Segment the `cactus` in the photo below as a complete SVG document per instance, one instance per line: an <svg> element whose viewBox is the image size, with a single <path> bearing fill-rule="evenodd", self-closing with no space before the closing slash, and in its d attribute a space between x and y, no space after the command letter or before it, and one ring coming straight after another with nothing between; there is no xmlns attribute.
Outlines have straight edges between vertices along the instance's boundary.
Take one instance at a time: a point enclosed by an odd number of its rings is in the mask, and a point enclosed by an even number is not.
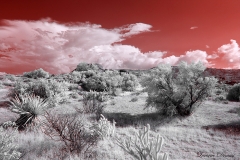
<svg viewBox="0 0 240 160"><path fill-rule="evenodd" d="M168 155L165 153L160 153L161 151L164 140L159 134L154 142L154 140L150 140L149 137L150 126L148 123L146 128L145 126L143 131L139 131L139 133L136 133L135 138L135 140L132 140L130 137L128 141L124 140L122 143L118 138L116 143L128 153L137 159L142 160L168 160Z"/></svg>
<svg viewBox="0 0 240 160"><path fill-rule="evenodd" d="M102 138L105 137L114 136L115 132L115 127L116 121L115 123L114 119L112 125L110 121L108 121L101 113L101 117L99 121L97 121L99 122L95 124L90 128L94 130L94 132Z"/></svg>

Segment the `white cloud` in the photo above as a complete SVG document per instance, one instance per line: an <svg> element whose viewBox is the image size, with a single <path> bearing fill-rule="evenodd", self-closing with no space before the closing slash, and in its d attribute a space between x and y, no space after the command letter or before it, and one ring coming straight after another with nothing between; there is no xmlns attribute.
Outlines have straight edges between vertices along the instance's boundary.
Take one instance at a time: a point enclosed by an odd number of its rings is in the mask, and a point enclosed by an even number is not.
<svg viewBox="0 0 240 160"><path fill-rule="evenodd" d="M208 66L208 67L212 65L207 61L207 53L204 51L199 50L195 50L193 51L187 51L185 55L181 55L178 60L177 63L182 62L180 61L184 61L190 64L190 63L195 62L201 61L203 63L207 66Z"/></svg>
<svg viewBox="0 0 240 160"><path fill-rule="evenodd" d="M126 25L120 28L116 28L115 31L117 31L117 32L122 34L123 37L127 37L138 34L144 32L151 31L149 30L153 27L152 26L147 24L141 23L138 23L134 24Z"/></svg>
<svg viewBox="0 0 240 160"><path fill-rule="evenodd" d="M207 56L207 59L215 59L219 57L215 52L214 54L210 55Z"/></svg>
<svg viewBox="0 0 240 160"><path fill-rule="evenodd" d="M146 31L150 31L151 26L143 23L139 23L121 27L118 29L105 29L98 25L86 23L66 24L61 24L49 19L44 19L37 21L11 20L3 20L4 25L0 26L0 54L4 56L0 59L0 69L8 67L11 68L34 68L42 68L56 74L69 72L75 68L82 60L90 62L102 57L98 57L97 58L96 53L92 53L91 49L98 46L108 46L111 48L113 43L122 41L129 36L141 33ZM115 47L117 53L121 54L120 51L125 53L132 52L141 52L136 48L123 45L120 47ZM110 66L114 65L112 57L107 57L109 62L102 65ZM116 59L119 57L124 57L124 55L119 55L115 58L119 65L121 61ZM102 64L105 60L102 58ZM108 56L112 56L109 52ZM11 63L8 62L10 58ZM8 59L3 57L8 57Z"/></svg>
<svg viewBox="0 0 240 160"><path fill-rule="evenodd" d="M237 44L236 40L230 40L231 42L230 44L226 44L221 46L221 47L218 48L218 53L223 54L223 55L222 59L227 61L230 68L239 69L240 67L240 49L238 43Z"/></svg>
<svg viewBox="0 0 240 160"><path fill-rule="evenodd" d="M189 28L192 30L199 28L196 26L194 26Z"/></svg>
<svg viewBox="0 0 240 160"><path fill-rule="evenodd" d="M202 60L201 61L208 64L206 52L198 50L186 52L186 55L176 56L172 55L164 58L162 57L168 53L160 51L155 51L146 53L142 53L139 48L129 45L116 44L116 42L120 42L130 36L145 32L149 32L152 26L144 23L138 23L112 29L103 29L100 25L85 23L67 24L63 24L47 19L43 19L38 21L8 20L3 21L5 25L0 27L0 70L13 70L17 72L28 69L28 71L38 68L42 68L47 71L55 74L64 73L68 73L74 69L80 62L97 63L101 64L105 68L111 68L115 69L119 68L140 69L148 69L156 66L161 63L167 63L171 65L176 65L182 60L189 62Z"/></svg>

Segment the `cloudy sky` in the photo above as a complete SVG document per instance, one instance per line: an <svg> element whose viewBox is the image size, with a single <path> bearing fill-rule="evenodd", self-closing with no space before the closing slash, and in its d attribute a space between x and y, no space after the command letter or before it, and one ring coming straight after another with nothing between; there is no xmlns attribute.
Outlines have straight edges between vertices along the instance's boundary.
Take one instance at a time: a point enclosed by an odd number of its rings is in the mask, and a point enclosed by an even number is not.
<svg viewBox="0 0 240 160"><path fill-rule="evenodd" d="M223 68L240 69L240 51L239 47L240 39L240 0L62 0L36 1L30 0L14 1L1 1L0 10L0 72L4 72L14 74L19 74L41 68L53 74L68 73L74 69L79 62L97 63L101 64L105 68L113 68L148 69L162 63L168 63L172 65L176 65L181 61L193 62L202 61L207 67L218 68Z"/></svg>

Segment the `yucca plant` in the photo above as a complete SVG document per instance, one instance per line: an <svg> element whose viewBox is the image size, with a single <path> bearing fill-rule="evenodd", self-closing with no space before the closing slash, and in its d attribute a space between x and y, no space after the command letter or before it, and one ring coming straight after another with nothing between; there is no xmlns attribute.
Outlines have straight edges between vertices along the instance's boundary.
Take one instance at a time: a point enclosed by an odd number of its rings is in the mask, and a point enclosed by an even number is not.
<svg viewBox="0 0 240 160"><path fill-rule="evenodd" d="M37 117L38 116L42 114L48 107L49 106L48 99L42 99L38 96L36 96L32 94L30 95L29 94L25 95L15 96L15 100L14 98L11 102L10 100L11 105L10 107L13 112L20 114L20 116L15 122L18 127L19 130L23 130L28 125L26 124L31 124Z"/></svg>

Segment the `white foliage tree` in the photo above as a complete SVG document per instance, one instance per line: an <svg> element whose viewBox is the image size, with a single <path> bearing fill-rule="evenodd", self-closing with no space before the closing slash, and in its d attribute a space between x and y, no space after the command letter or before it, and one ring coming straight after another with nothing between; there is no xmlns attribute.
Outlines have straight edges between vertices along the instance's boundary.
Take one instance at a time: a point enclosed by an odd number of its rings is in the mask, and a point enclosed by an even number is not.
<svg viewBox="0 0 240 160"><path fill-rule="evenodd" d="M178 114L182 116L186 116L190 115L197 106L199 106L204 99L211 94L212 90L215 86L217 79L213 77L208 77L204 76L204 72L205 68L201 62L189 64L189 65L185 62L181 62L175 70L169 65L164 64L157 67L149 71L149 74L146 74L142 81L142 84L145 88L145 92L146 90L148 94L147 103L147 107L154 107L160 111L163 111L163 113L170 115Z"/></svg>

